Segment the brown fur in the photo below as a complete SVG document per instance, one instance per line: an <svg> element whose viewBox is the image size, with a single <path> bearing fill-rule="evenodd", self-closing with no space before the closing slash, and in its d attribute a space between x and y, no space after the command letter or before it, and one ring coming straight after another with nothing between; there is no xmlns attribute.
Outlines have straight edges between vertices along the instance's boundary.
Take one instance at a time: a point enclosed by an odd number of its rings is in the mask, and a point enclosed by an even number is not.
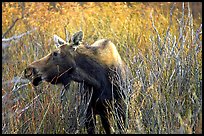
<svg viewBox="0 0 204 136"><path fill-rule="evenodd" d="M76 48L76 52L80 53L78 54L83 54L91 58L92 58L109 69L109 73L111 82L116 85L119 86L120 86L124 83L119 83L118 80L123 81L125 81L126 77L126 73L127 75L125 68L126 68L124 63L121 58L121 57L118 52L115 45L109 40L107 39L102 39L97 41L91 45L84 44L82 43Z"/></svg>

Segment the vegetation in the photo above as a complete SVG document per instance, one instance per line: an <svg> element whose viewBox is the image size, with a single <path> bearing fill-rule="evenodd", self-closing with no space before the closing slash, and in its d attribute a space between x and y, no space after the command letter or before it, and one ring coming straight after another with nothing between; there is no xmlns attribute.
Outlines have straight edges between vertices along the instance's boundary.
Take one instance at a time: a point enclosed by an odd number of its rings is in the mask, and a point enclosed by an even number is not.
<svg viewBox="0 0 204 136"><path fill-rule="evenodd" d="M192 16L192 3L142 3L118 2L96 3L92 2L86 3L70 3L59 2L39 3L29 2L25 3L17 2L2 2L2 42L7 39L11 39L2 48L2 133L77 133L85 133L83 117L83 112L80 106L83 102L79 94L77 83L73 83L70 89L66 94L68 98L63 105L60 100L60 91L63 87L59 85L51 85L45 82L38 87L34 87L25 80L20 78L25 67L31 62L44 56L54 49L53 35L56 34L65 39L65 28L72 33L82 29L84 33L84 39L90 44L98 39L107 38L113 42L132 73L134 84L130 85L133 89L129 105L128 127L125 133L152 133L156 134L161 133L202 133L202 26L202 15ZM97 118L97 133L104 133L99 118ZM117 133L117 128L113 127L113 132Z"/></svg>

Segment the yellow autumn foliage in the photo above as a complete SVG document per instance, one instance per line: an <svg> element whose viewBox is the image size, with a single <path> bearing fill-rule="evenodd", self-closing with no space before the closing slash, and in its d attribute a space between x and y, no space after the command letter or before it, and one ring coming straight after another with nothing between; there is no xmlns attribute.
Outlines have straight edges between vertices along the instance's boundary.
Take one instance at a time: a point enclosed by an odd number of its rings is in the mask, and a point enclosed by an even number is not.
<svg viewBox="0 0 204 136"><path fill-rule="evenodd" d="M78 123L77 131L71 131L71 129L66 129L66 125L73 125L68 123L61 118L62 107L58 97L60 89L47 83L37 89L32 88L30 84L16 92L11 91L17 86L14 82L9 82L15 77L20 77L24 69L29 63L44 56L54 49L53 35L56 34L65 39L65 27L72 34L77 31L82 30L84 33L84 40L90 44L101 38L108 38L115 44L122 58L130 68L134 78L135 82L132 86L134 91L130 107L129 128L126 133L176 133L178 131L184 133L194 133L194 126L196 133L202 133L202 120L202 111L200 107L202 101L200 88L202 88L202 30L200 31L202 20L202 7L197 2L197 8L195 3L149 2L23 2L2 2L2 35L12 26L15 20L18 19L13 28L6 34L4 38L9 38L36 29L36 30L18 40L11 41L8 47L2 50L2 61L4 61L2 67L2 102L6 102L2 106L2 133L87 133ZM71 104L76 103L74 94L71 94L68 103L67 118L71 118ZM186 120L188 128L184 126L183 120ZM98 126L96 132L103 133ZM39 96L36 90L44 92ZM171 12L172 5L175 6ZM23 108L24 112L20 113Z"/></svg>

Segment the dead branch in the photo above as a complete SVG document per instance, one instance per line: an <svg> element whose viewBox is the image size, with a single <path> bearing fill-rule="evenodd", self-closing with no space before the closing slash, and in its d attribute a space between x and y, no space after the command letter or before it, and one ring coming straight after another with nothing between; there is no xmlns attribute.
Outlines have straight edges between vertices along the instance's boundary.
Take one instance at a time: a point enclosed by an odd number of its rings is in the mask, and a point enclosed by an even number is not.
<svg viewBox="0 0 204 136"><path fill-rule="evenodd" d="M32 32L36 30L36 28L32 29L34 30L28 31L26 32L16 36L16 35L13 36L9 38L2 38L2 49L3 49L9 46L10 44L8 43L12 41L12 40L16 41L14 40L18 40L22 37L31 33Z"/></svg>
<svg viewBox="0 0 204 136"><path fill-rule="evenodd" d="M8 33L14 26L19 19L18 17L9 28L2 36L3 39L7 33L8 35Z"/></svg>

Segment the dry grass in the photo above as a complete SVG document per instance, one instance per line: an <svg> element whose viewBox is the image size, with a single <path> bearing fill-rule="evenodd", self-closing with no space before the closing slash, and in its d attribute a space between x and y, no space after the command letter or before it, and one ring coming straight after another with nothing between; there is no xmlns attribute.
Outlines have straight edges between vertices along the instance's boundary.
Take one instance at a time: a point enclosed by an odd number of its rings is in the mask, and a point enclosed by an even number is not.
<svg viewBox="0 0 204 136"><path fill-rule="evenodd" d="M134 84L127 84L127 89L132 88L132 94L128 103L129 115L127 116L128 126L126 133L160 134L181 133L202 133L202 44L202 18L198 14L197 18L193 18L190 6L193 3L131 3L131 6L126 3L87 3L81 6L77 3L57 3L55 9L48 3L8 3L4 2L2 5L2 31L5 33L18 16L19 19L14 26L4 37L8 38L37 28L33 32L9 43L9 47L2 49L2 134L31 133L85 133L84 124L85 101L84 96L79 95L80 91L76 83L71 84L71 89L63 96L64 101L61 101L60 92L63 87L51 85L45 82L39 86L35 88L26 81L17 79L21 76L22 72L29 63L44 56L49 52L54 49L52 37L57 34L65 38L64 31L64 27L72 33L82 29L84 32L86 41L91 44L96 40L102 38L109 38L117 47L123 59L129 67L133 77ZM100 120L97 116L96 128L98 133L105 133L100 124ZM118 131L113 120L113 130L116 134Z"/></svg>

